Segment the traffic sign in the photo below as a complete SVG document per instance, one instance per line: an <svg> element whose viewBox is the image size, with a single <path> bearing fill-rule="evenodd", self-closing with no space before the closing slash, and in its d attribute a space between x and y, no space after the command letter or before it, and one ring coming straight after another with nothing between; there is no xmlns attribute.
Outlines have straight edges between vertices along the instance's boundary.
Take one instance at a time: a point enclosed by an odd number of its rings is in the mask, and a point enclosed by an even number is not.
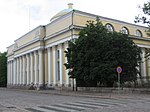
<svg viewBox="0 0 150 112"><path fill-rule="evenodd" d="M122 68L119 66L118 65L117 70L117 71L119 75L122 71Z"/></svg>

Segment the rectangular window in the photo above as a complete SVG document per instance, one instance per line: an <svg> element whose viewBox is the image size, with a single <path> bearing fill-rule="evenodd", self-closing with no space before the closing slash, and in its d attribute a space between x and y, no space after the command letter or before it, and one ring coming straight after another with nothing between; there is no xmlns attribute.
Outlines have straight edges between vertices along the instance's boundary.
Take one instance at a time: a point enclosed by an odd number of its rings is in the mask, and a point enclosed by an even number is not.
<svg viewBox="0 0 150 112"><path fill-rule="evenodd" d="M57 63L57 81L60 81L60 71L59 60Z"/></svg>
<svg viewBox="0 0 150 112"><path fill-rule="evenodd" d="M59 59L59 50L57 50L57 59Z"/></svg>

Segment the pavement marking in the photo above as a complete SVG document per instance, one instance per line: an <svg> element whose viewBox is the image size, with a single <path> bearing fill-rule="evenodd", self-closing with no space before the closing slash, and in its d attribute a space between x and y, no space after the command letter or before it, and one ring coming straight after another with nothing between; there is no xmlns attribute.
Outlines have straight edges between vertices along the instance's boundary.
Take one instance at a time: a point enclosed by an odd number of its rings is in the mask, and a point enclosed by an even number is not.
<svg viewBox="0 0 150 112"><path fill-rule="evenodd" d="M41 108L48 109L46 110L51 110L57 112L70 112L70 111L62 109L55 107L57 108L50 106L38 106Z"/></svg>
<svg viewBox="0 0 150 112"><path fill-rule="evenodd" d="M93 109L96 109L100 107L96 106L92 105L92 107L90 104L86 104L85 106L85 104L77 103L66 103L64 104L71 105L82 107Z"/></svg>
<svg viewBox="0 0 150 112"><path fill-rule="evenodd" d="M74 112L86 110L91 109L95 109L107 107L110 107L114 105L115 106L119 106L123 104L112 102L107 101L87 100L80 100L82 101L71 102L56 104L54 104L49 106L45 105L47 106L41 106L30 108L26 108L26 110L33 112Z"/></svg>
<svg viewBox="0 0 150 112"><path fill-rule="evenodd" d="M60 105L67 106L78 109L82 110L86 110L88 108L84 107L81 107L73 105L69 105L64 103Z"/></svg>
<svg viewBox="0 0 150 112"><path fill-rule="evenodd" d="M86 110L84 109L73 107L72 107L65 105L52 105L59 108L61 108L59 107L64 108L70 110L79 111Z"/></svg>
<svg viewBox="0 0 150 112"><path fill-rule="evenodd" d="M103 107L107 107L111 105L97 103L93 102L85 102L79 101L75 103L85 104L97 106Z"/></svg>
<svg viewBox="0 0 150 112"><path fill-rule="evenodd" d="M25 108L27 110L32 112L46 112L45 110L36 107L32 107L32 108ZM48 112L48 111L47 112Z"/></svg>
<svg viewBox="0 0 150 112"><path fill-rule="evenodd" d="M123 105L121 106L126 106L127 103L120 102L116 102L115 100L115 102L111 100L112 101L103 101L105 100L101 101L92 100L88 100L85 102L98 103L99 103L107 105L111 105L118 106Z"/></svg>

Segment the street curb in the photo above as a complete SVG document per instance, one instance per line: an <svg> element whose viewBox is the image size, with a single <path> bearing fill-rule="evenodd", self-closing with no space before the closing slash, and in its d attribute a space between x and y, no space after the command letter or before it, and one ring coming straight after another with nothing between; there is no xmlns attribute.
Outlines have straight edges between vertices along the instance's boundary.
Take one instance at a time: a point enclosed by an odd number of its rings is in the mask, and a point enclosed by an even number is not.
<svg viewBox="0 0 150 112"><path fill-rule="evenodd" d="M78 97L93 98L109 99L111 99L126 98L124 99L129 98L130 98L129 96L133 94L131 94L127 95L129 94L119 93L91 93L83 92L79 92L73 91L75 92L71 91L53 90L38 90L40 91L34 90L29 90L15 89L1 88L0 89L1 90L6 90L19 91L23 92L23 91L27 92L36 93L43 94L52 95L56 95L69 96Z"/></svg>

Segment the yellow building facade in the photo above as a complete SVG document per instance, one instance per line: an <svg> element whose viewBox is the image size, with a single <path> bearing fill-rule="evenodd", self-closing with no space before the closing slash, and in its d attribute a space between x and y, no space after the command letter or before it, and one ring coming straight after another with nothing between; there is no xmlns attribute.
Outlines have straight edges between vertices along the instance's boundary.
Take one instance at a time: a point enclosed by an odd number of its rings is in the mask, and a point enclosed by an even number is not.
<svg viewBox="0 0 150 112"><path fill-rule="evenodd" d="M39 26L21 37L15 40L13 45L7 46L8 51L7 52L7 67L8 69L7 74L8 80L7 78L7 83L8 87L33 87L37 88L48 87L68 87L72 86L72 82L68 75L68 70L66 70L64 64L67 60L64 52L68 46L68 41L78 38L78 34L80 30L84 27L88 20L92 20L95 21L98 15L96 15L76 10L72 9L72 4L69 4L69 8L61 11L53 17L50 21L50 23L44 26ZM129 35L137 45L141 48L142 52L141 57L142 55L142 62L140 65L141 78L138 74L139 84L141 80L148 83L150 77L150 58L145 59L145 55L146 51L150 48L150 38L147 36L146 31L149 28L128 23L121 21L108 18L99 16L100 19L107 29L111 31L115 31L125 33Z"/></svg>

